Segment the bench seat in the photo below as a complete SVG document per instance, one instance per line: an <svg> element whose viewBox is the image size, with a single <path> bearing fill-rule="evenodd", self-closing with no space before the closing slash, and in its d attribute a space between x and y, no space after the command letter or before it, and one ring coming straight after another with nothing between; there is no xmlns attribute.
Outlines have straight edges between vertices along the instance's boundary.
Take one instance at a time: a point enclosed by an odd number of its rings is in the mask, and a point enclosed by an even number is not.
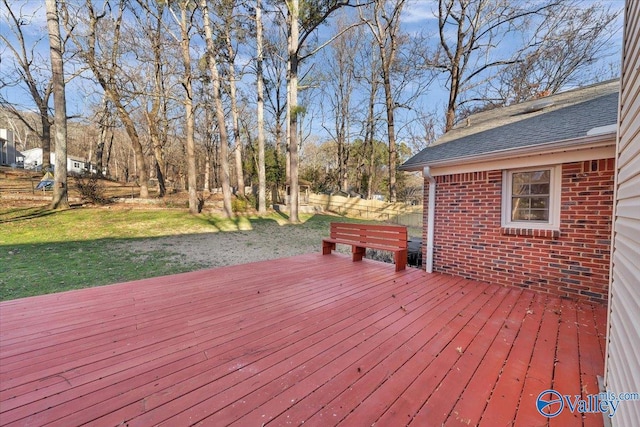
<svg viewBox="0 0 640 427"><path fill-rule="evenodd" d="M366 248L393 252L396 271L406 269L408 251L407 242L407 228L400 226L369 224L347 223L330 223L330 237L322 240L322 251L324 255L329 254L336 248L336 244L350 245L352 248L352 261L361 261L366 252Z"/></svg>

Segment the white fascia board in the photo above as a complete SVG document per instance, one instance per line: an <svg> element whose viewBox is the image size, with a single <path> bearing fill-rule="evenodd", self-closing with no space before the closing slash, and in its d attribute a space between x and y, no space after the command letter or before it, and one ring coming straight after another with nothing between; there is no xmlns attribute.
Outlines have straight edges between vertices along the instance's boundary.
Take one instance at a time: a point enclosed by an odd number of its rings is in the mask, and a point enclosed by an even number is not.
<svg viewBox="0 0 640 427"><path fill-rule="evenodd" d="M611 158L615 158L616 133L608 133L610 134L585 137L533 146L516 148L484 154L437 161L420 167L430 166L431 176L437 176L453 174L528 167L542 165L548 165Z"/></svg>

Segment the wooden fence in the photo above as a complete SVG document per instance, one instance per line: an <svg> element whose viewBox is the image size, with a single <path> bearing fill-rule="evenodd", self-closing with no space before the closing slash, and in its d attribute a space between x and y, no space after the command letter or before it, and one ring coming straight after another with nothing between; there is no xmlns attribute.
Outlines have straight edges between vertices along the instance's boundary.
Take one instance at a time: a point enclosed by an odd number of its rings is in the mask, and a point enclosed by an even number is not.
<svg viewBox="0 0 640 427"><path fill-rule="evenodd" d="M333 195L324 195L311 193L309 196L309 204L320 207L325 210L343 215L371 220L376 220L403 225L410 227L421 228L422 226L423 211L422 206L414 206L403 203L391 203L374 200L367 200L355 197L348 197Z"/></svg>

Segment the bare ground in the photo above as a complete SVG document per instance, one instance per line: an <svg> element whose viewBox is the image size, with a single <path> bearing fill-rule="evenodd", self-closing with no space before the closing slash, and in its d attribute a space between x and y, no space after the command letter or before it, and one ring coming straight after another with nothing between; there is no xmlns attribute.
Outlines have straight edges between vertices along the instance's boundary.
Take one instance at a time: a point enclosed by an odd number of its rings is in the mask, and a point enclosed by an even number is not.
<svg viewBox="0 0 640 427"><path fill-rule="evenodd" d="M297 226L285 225L279 225L274 221L253 224L253 230L181 235L135 240L119 244L119 248L134 252L144 259L145 255L152 256L154 252L160 251L173 253L175 262L196 265L200 268L211 268L288 257L308 253L321 252L321 238L328 236L328 229L304 225ZM338 252L345 253L350 253L350 247L338 247Z"/></svg>

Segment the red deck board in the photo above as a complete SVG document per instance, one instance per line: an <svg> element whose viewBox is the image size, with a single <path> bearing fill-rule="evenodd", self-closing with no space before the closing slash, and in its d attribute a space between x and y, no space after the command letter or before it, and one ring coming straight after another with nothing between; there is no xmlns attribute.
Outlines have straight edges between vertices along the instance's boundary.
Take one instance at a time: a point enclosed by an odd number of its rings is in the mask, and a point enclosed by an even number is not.
<svg viewBox="0 0 640 427"><path fill-rule="evenodd" d="M441 330L451 318L455 317L457 305L468 305L471 299L481 291L472 290L463 293L469 283L457 283L450 291L445 293L447 299L432 306L430 310L422 314L417 322L413 322L409 328L405 328L400 336L391 335L379 347L380 351L369 353L359 361L355 369L345 370L311 396L313 402L323 402L321 407L315 406L314 410L304 416L305 423L311 420L320 420L329 414L331 419L338 421L342 418L338 414L342 412L343 416L355 407L389 377L396 368L408 357L412 356ZM290 412L292 417L301 417L296 412L297 405ZM311 407L311 405L303 405L303 407Z"/></svg>
<svg viewBox="0 0 640 427"><path fill-rule="evenodd" d="M578 327L575 303L569 301L562 301L561 314L556 355L556 363L554 369L554 378L553 389L563 395L581 395L581 383L579 367ZM559 415L550 419L550 427L571 425L582 424L582 415L575 412L571 412L566 408Z"/></svg>
<svg viewBox="0 0 640 427"><path fill-rule="evenodd" d="M513 420L515 416L532 354L535 342L533 338L539 330L536 322L529 322L525 321L527 309L534 312L535 308L525 309L519 326L513 323L509 326L520 329L512 344L512 348L506 360L489 400L480 424L488 426L503 425ZM503 408L499 411L495 408Z"/></svg>
<svg viewBox="0 0 640 427"><path fill-rule="evenodd" d="M489 310L487 303L493 294L484 292L487 288L479 284L471 292L467 291L458 304L459 310L451 310L438 318L439 327L430 332L431 336L423 340L417 340L425 343L420 347L405 346L385 359L385 364L378 365L378 376L373 378L365 377L361 382L366 385L362 403L356 407L356 411L344 414L345 418L341 420L341 425L371 425L395 401L388 397L401 395L414 380L425 386L427 392L432 379L441 374L459 355L455 349L459 346L464 348L475 332L464 327L470 323L474 323L478 318L477 314L483 310ZM352 406L342 404L346 399L342 399L324 410L325 415L328 411L339 414L338 404L343 408ZM348 402L354 404L353 385L347 394L349 398Z"/></svg>
<svg viewBox="0 0 640 427"><path fill-rule="evenodd" d="M249 425L275 418L274 424L285 422L276 418L285 413L286 421L299 423L305 421L307 417L329 402L335 395L344 389L344 384L351 384L370 371L370 367L380 362L380 354L385 355L404 343L403 338L398 336L398 330L402 331L403 336L408 337L422 329L428 315L429 306L422 300L407 302L404 298L400 298L394 310L392 322L388 322L386 327L380 323L376 323L374 333L364 337L366 341L359 343L326 365L320 366L314 363L316 370L301 381L288 381L289 387L281 391L278 396L252 408L248 403L251 399L243 399L243 406L248 406L253 411L236 420L238 425ZM450 288L451 280L440 284L430 298L439 298ZM326 390L326 385L335 384L340 390ZM399 306L405 306L407 310L402 310ZM278 387L279 383L274 383L273 386ZM291 406L299 401L303 403ZM285 382L290 378L284 377ZM215 416L214 421L219 420Z"/></svg>
<svg viewBox="0 0 640 427"><path fill-rule="evenodd" d="M315 387L325 381L335 368L351 362L354 358L374 349L373 338L379 330L387 325L396 324L402 320L403 314L396 309L383 318L379 319L367 319L359 322L363 327L367 324L366 329L358 329L360 326L354 325L355 334L345 338L336 335L330 338L339 340L331 348L324 342L321 347L324 351L317 353L317 349L308 348L291 356L285 361L264 371L259 378L253 378L249 379L257 390L251 394L243 396L237 404L227 406L219 410L206 422L218 425L227 425L243 415L248 411L268 401L269 405L268 411L272 412L277 402L285 401L285 405L289 405L291 401L306 395ZM197 419L208 413L212 413L215 399L202 402L201 407L205 412L193 408L178 417L167 420L167 425L181 424L184 419ZM289 394L294 393L291 398L277 395L284 390ZM240 424L251 425L251 421L240 419ZM292 370L291 365L298 367Z"/></svg>
<svg viewBox="0 0 640 427"><path fill-rule="evenodd" d="M274 357L274 361L281 363L265 366L262 360L249 366L257 375L248 377L245 381L251 382L252 388L259 394L265 393L264 385L275 379L283 383L288 383L295 370L292 371L292 366L302 366L304 373L312 372L314 367L322 366L354 346L374 333L383 324L393 324L394 320L398 318L398 309L386 303L386 307L381 311L377 311L382 307L373 307L370 315L361 319L349 315L341 324L336 324L334 330L324 330L320 336L310 336L311 340L306 339L309 334L305 332L296 344L282 350L291 355L286 358ZM199 420L218 410L225 408L224 402L208 393L204 393L205 399L184 413L167 421L169 425L181 424L186 417L191 420ZM231 379L232 388L241 395L246 394L247 387L242 383ZM216 424L220 424L224 415L220 414L216 419ZM390 300L392 291L388 290L385 297ZM249 398L243 395L242 404ZM398 292L396 299L404 297Z"/></svg>
<svg viewBox="0 0 640 427"><path fill-rule="evenodd" d="M291 349L290 345L296 341L294 334L301 328L295 322L286 328L286 322L280 321L278 323L281 329L273 333L273 328L270 332L254 333L248 338L243 336L231 341L224 340L213 350L206 350L206 345L213 346L213 342L200 344L200 349L205 351L208 361L198 366L195 373L187 370L149 384L152 395L145 397L145 410L150 413L144 415L150 417L151 409L174 396L180 398L189 391L194 389L200 391L212 381L209 371L217 375L217 371L223 367L225 372L235 364L234 360L238 357L244 357L242 363L246 364L251 363L253 359L245 357L247 352L255 359L259 360L269 355L268 351L253 351L252 348L263 348L275 351L280 347L285 347ZM341 315L348 320L353 308L338 306L334 314L330 313L322 320L326 323L334 323L338 321L337 315ZM109 417L126 414L127 417L133 417L141 412L140 407L134 404L120 410ZM176 402L171 402L160 410L171 413L169 409ZM306 329L316 328L321 329L327 325L318 323ZM118 394L117 399L121 401L130 397L131 392L126 396ZM235 377L226 375L224 381L230 380L232 384L236 381ZM224 389L223 381L218 381L214 386L220 389ZM312 331L306 330L304 335L312 336ZM168 388L162 389L163 382L167 383ZM384 288L378 288L375 292L383 292ZM144 389L136 390L137 393L144 392ZM366 280L367 276L365 275L360 278ZM363 302L354 306L362 306ZM281 342L273 341L279 338ZM188 398L193 400L193 395ZM250 346L248 351L246 345ZM283 336L278 338L278 334ZM238 371L233 373L238 375Z"/></svg>
<svg viewBox="0 0 640 427"><path fill-rule="evenodd" d="M592 390L595 375L602 375L606 308L599 306L576 304L512 289L411 269L395 273L394 266L368 260L354 264L347 256L311 254L285 259L188 273L0 303L0 425L148 425L161 422L167 425L281 425L285 424L330 425L376 422L392 425L409 424L409 414L447 425L456 425L468 415L470 421L515 418L517 426L547 424L530 403L545 388ZM505 405L487 405L483 390L523 390ZM568 370L563 373L552 368L555 356ZM585 425L603 425L594 417L585 417ZM477 402L471 402L474 389L479 393ZM572 417L568 425L583 425Z"/></svg>
<svg viewBox="0 0 640 427"><path fill-rule="evenodd" d="M532 295L510 292L503 300L500 306L488 317L476 336L467 348L462 349L463 353L456 363L452 366L444 380L437 387L417 413L412 413L413 423L419 425L429 422L439 425L443 424L452 412L454 403L448 396L459 396L467 391L468 384L473 378L485 384L494 384L497 377L490 372L485 376L485 372L478 369L488 363L486 359L492 357L487 352L497 337L504 339L504 335L500 337L500 331L517 331L520 323L526 312ZM480 418L480 413L475 414L471 419L471 413L467 411L465 421L476 426ZM474 397L484 406L481 392ZM456 417L452 417L452 424L455 424Z"/></svg>
<svg viewBox="0 0 640 427"><path fill-rule="evenodd" d="M531 338L535 340L530 365L525 378L520 400L515 418L515 425L534 426L548 425L548 419L540 415L536 408L536 399L542 391L552 388L553 384L553 376L560 318L560 308L562 301L554 297L546 297L546 302L543 308L542 318L536 336Z"/></svg>
<svg viewBox="0 0 640 427"><path fill-rule="evenodd" d="M473 424L478 424L482 414L486 407L494 387L500 377L504 365L511 350L516 337L520 329L513 326L518 324L516 318L532 327L538 328L544 305L542 301L545 297L534 293L532 301L525 297L523 300L528 303L523 321L522 311L513 310L504 317L500 325L500 330L490 345L481 362L465 387L446 420L446 424L454 426L459 425L467 426ZM495 321L501 321L498 316ZM491 387L486 385L491 383Z"/></svg>
<svg viewBox="0 0 640 427"><path fill-rule="evenodd" d="M602 375L601 368L604 362L600 349L600 345L605 339L604 335L600 336L594 322L596 315L595 311L604 311L602 307L594 306L584 305L578 309L578 337L579 345L580 365L581 385L582 397L586 399L587 395L595 394L599 393L599 388L597 380L597 375ZM602 414L587 414L584 418L584 427L599 426L601 423Z"/></svg>
<svg viewBox="0 0 640 427"><path fill-rule="evenodd" d="M150 352L146 350L153 350L153 348L146 347L143 351L138 351L137 353L143 357L148 357L147 355L152 355L156 357L169 351L173 349L166 341L161 344L160 353L157 351L152 351ZM192 337L190 341L190 347L197 345L201 348L197 351L202 351L208 345L210 346L215 345L215 342L208 342L203 340L208 337L204 335L200 335L201 341L194 341ZM228 342L224 337L219 341L225 344L228 348L235 349L242 349L242 343L232 342ZM135 361L129 364L131 364L134 369L137 365L144 366L140 361ZM116 390L112 392L122 398L121 391ZM262 338L267 342L271 339L263 333ZM117 363L114 360L112 364L119 366L122 366L123 362ZM106 373L101 371L100 373L101 380ZM236 341L240 340L244 337L241 336L236 337ZM123 384L126 391L128 384ZM157 382L158 381L154 382L154 387L157 387ZM110 395L103 393L104 398ZM255 338L251 337L249 341L253 341ZM226 356L230 359L234 358L231 356ZM175 382L175 377L171 379ZM74 406L73 401L70 405ZM133 351L131 353L135 354L136 352ZM364 278L368 277L365 274ZM253 334L257 337L259 335ZM96 366L95 365L88 365L90 366ZM111 387L112 390L115 387ZM140 389L135 391L141 391ZM281 322L278 323L282 324Z"/></svg>
<svg viewBox="0 0 640 427"><path fill-rule="evenodd" d="M352 408L358 408L358 412L365 411L374 407L380 403L377 398L383 384L387 388L397 387L399 383L398 377L400 376L406 380L404 375L396 374L398 370L410 361L424 357L426 353L438 348L440 342L444 342L456 332L453 322L457 319L458 310L463 309L474 302L475 298L482 293L481 287L469 290L466 287L452 294L456 299L452 301L455 305L444 306L429 316L424 322L419 334L408 342L392 343L392 351L384 353L382 360L367 371L367 376L362 376L321 411L314 415L310 420L335 416L337 421L341 420L351 412ZM388 381L395 376L396 381ZM367 402L367 406L360 406ZM386 401L390 404L391 400Z"/></svg>

